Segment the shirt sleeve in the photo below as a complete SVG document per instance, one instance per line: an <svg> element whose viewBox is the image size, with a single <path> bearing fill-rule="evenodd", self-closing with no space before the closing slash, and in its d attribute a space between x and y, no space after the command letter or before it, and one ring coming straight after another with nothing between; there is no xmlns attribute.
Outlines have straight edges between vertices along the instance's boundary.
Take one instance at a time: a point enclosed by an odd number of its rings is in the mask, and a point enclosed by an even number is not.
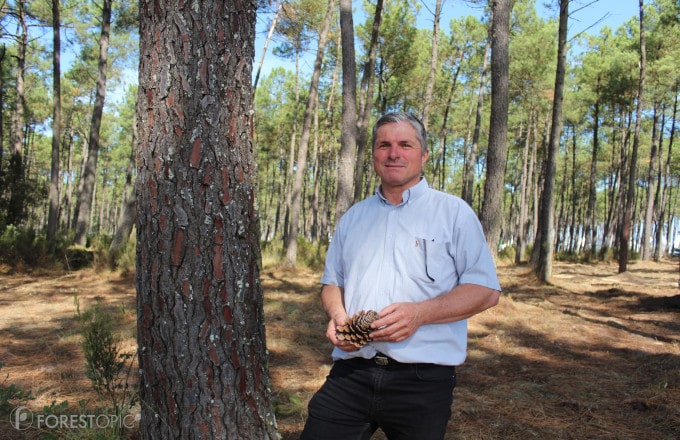
<svg viewBox="0 0 680 440"><path fill-rule="evenodd" d="M342 257L343 227L342 229L343 222L341 217L336 230L331 240L326 256L324 270L321 280L321 283L327 285L332 285L340 287L344 287L344 266L342 262Z"/></svg>
<svg viewBox="0 0 680 440"><path fill-rule="evenodd" d="M473 210L464 202L454 226L454 240L452 252L459 277L459 284L476 284L500 291L501 289L494 262L491 256L481 224Z"/></svg>

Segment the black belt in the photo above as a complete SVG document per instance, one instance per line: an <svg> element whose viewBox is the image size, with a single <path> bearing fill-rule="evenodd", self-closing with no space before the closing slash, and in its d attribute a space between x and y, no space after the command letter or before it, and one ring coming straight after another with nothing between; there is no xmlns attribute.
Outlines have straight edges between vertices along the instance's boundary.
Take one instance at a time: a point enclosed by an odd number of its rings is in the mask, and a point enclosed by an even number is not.
<svg viewBox="0 0 680 440"><path fill-rule="evenodd" d="M388 356L381 353L377 353L372 359L374 363L380 366L395 365L407 365L393 359Z"/></svg>
<svg viewBox="0 0 680 440"><path fill-rule="evenodd" d="M400 362L382 353L378 353L372 358L355 357L346 360L346 362L349 362L366 366L376 365L379 366L394 366L409 367L417 365L435 365L433 364L429 364L407 363Z"/></svg>

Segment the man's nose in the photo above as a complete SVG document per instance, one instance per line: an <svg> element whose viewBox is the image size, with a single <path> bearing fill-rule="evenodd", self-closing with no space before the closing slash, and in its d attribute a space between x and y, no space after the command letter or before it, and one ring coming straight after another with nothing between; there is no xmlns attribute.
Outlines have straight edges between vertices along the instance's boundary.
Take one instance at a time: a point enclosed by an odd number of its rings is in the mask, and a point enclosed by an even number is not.
<svg viewBox="0 0 680 440"><path fill-rule="evenodd" d="M399 157L400 153L400 149L398 145L390 145L390 146L388 149L388 156L392 158L397 157Z"/></svg>

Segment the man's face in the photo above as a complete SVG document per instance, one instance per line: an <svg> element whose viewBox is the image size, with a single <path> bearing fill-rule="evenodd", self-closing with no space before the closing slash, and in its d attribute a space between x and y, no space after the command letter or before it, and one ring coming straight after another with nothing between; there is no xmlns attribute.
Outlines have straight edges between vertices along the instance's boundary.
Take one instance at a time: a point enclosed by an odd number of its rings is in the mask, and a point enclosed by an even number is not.
<svg viewBox="0 0 680 440"><path fill-rule="evenodd" d="M381 179L383 190L403 191L418 183L420 179L423 166L428 156L428 150L423 153L414 128L407 122L401 122L384 124L377 129L373 149L373 162L375 171Z"/></svg>

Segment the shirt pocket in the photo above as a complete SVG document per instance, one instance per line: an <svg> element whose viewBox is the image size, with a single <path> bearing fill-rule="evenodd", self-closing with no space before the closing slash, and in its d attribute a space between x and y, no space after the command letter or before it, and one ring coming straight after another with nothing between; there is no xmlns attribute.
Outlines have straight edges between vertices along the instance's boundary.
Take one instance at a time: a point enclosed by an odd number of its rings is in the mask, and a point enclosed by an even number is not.
<svg viewBox="0 0 680 440"><path fill-rule="evenodd" d="M440 282L444 279L450 277L455 270L453 259L448 252L449 245L444 242L437 242L433 240L419 239L420 244L424 252L425 266L425 270L428 278L433 282Z"/></svg>

